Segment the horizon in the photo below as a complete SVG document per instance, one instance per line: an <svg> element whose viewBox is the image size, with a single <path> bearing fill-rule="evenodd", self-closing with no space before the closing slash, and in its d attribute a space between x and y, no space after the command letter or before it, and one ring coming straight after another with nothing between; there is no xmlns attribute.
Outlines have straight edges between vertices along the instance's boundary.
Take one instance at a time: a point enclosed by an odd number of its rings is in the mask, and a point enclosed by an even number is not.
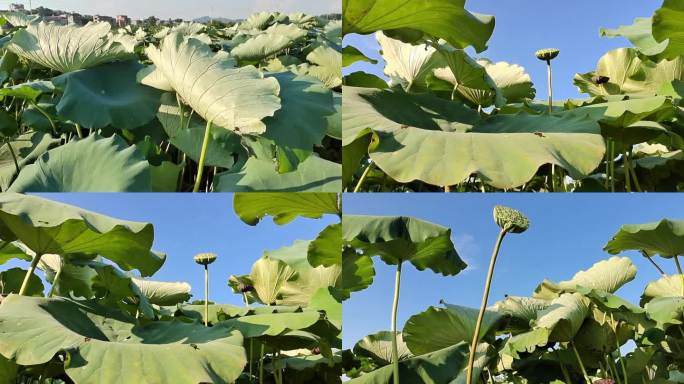
<svg viewBox="0 0 684 384"><path fill-rule="evenodd" d="M3 8L8 9L10 4L23 4L26 9L41 7L73 13L108 16L125 15L135 20L142 20L152 16L162 19L175 19L192 20L205 17L216 19L220 18L231 19L243 19L252 14L263 11L277 11L285 13L301 12L315 16L332 13L341 13L341 3L336 0L324 0L313 3L301 0L258 0L250 2L224 2L217 0L206 0L190 4L178 0L162 1L156 0L141 2L129 0L89 2L81 0L53 0L43 1L15 0L3 2Z"/></svg>

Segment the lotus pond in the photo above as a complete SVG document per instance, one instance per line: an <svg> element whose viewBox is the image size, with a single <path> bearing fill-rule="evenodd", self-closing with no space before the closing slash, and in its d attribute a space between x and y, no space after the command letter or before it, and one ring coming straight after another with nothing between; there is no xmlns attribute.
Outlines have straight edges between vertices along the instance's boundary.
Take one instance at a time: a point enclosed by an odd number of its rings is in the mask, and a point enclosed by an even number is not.
<svg viewBox="0 0 684 384"><path fill-rule="evenodd" d="M109 211L164 218L157 223L124 220L38 196L5 193L0 196L0 383L269 383L341 383L341 300L349 296L341 281L340 197L335 194L219 194L214 201L149 194L136 202L130 195L60 195L59 200L80 201L91 206L107 206ZM170 218L165 211L153 213L143 204L154 206L159 201L191 206L190 215ZM205 229L208 217L215 217L213 224L227 223L215 215L230 215L231 199L235 216L233 226ZM160 242L178 244L168 255L154 249L156 233ZM156 280L154 276L171 274L197 283ZM279 248L265 251L260 247L280 243ZM136 207L135 211L119 206L124 202ZM308 233L312 238L290 238ZM229 297L230 305L216 302ZM193 239L202 239L207 243L195 244ZM195 254L181 254L195 248ZM226 253L213 253L218 248Z"/></svg>
<svg viewBox="0 0 684 384"><path fill-rule="evenodd" d="M606 384L681 383L684 377L684 279L680 258L684 250L684 209L675 207L679 196L600 198L599 194L587 198L553 195L532 199L519 199L509 195L422 195L409 198L405 195L363 196L345 195L345 214L343 218L344 265L355 265L344 274L354 276L359 287L344 304L344 352L353 354L353 363L343 366L350 383L432 383L473 383ZM629 202L633 208L628 212L617 208ZM572 209L575 215L560 215Z"/></svg>
<svg viewBox="0 0 684 384"><path fill-rule="evenodd" d="M620 27L608 25L599 32L604 38L623 37L626 47L606 52L594 67L576 68L573 83L584 98L563 100L553 98L553 65L576 60L553 47L537 46L537 63L549 80L535 85L526 69L515 63L487 60L487 44L495 30L495 17L476 13L466 8L466 1L434 0L414 2L397 7L395 0L343 0L343 35L374 35L384 65L383 78L364 71L347 72L343 79L343 186L346 191L388 192L397 191L565 191L678 191L682 189L682 109L684 69L683 56L684 4L679 0L666 0L653 5L652 14L637 15L634 24ZM343 67L378 61L363 54L371 48L344 43ZM549 18L558 17L555 7L538 2L533 6L547 9ZM535 29L535 18L528 18L520 29ZM585 6L586 13L614 12L597 7ZM519 44L520 35L510 37L510 45ZM553 37L553 28L537 30Z"/></svg>
<svg viewBox="0 0 684 384"><path fill-rule="evenodd" d="M234 191L269 190L340 192L341 22L299 13L261 12L229 27L185 22L171 26L149 25L113 29L108 23L90 23L84 26L61 25L19 12L0 14L0 139L0 191L23 192Z"/></svg>

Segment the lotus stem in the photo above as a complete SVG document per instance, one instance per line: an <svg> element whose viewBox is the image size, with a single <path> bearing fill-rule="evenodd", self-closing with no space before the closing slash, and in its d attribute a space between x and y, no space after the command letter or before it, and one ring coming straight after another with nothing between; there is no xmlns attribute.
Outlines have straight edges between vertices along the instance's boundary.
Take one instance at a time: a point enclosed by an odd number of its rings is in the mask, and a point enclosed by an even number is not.
<svg viewBox="0 0 684 384"><path fill-rule="evenodd" d="M263 367L264 359L265 347L263 343L261 346L261 354L259 364L259 384L263 384L264 380L264 365Z"/></svg>
<svg viewBox="0 0 684 384"><path fill-rule="evenodd" d="M83 139L83 134L81 126L77 123L76 122L75 126L77 134L77 136L80 138L78 139Z"/></svg>
<svg viewBox="0 0 684 384"><path fill-rule="evenodd" d="M251 383L253 375L253 361L252 363L253 355L253 340L254 339L250 338L250 343L249 362L249 373L250 383Z"/></svg>
<svg viewBox="0 0 684 384"><path fill-rule="evenodd" d="M611 192L615 192L615 144L613 140L609 140L610 155L610 166L611 170L610 181L610 186Z"/></svg>
<svg viewBox="0 0 684 384"><path fill-rule="evenodd" d="M57 133L56 125L55 125L52 119L47 112L40 107L39 107L37 103L33 102L31 102L31 103L35 109L45 117L46 117L50 124L54 134L58 134Z"/></svg>
<svg viewBox="0 0 684 384"><path fill-rule="evenodd" d="M49 298L52 297L55 292L59 279L60 279L64 264L62 258L60 257L59 269L57 271L54 277L51 288L48 295Z"/></svg>
<svg viewBox="0 0 684 384"><path fill-rule="evenodd" d="M557 359L558 359L564 379L567 384L572 384L572 382L570 378L570 376L565 365L561 359L559 355L559 351L560 350L556 349L554 351Z"/></svg>
<svg viewBox="0 0 684 384"><path fill-rule="evenodd" d="M621 384L621 380L618 374L617 375L616 367L614 367L614 362L611 362L611 360L609 357L609 355L605 355L605 361L611 376L615 378L618 384Z"/></svg>
<svg viewBox="0 0 684 384"><path fill-rule="evenodd" d="M570 341L570 345L574 353L580 367L582 373L587 384L592 384L592 382L589 377L581 358L576 348L572 342L573 341Z"/></svg>
<svg viewBox="0 0 684 384"><path fill-rule="evenodd" d="M397 336L397 317L399 298L401 274L402 263L399 261L395 276L394 295L393 300L391 321L392 343L392 354L393 376L393 380L394 384L400 384L399 371L398 351Z"/></svg>
<svg viewBox="0 0 684 384"><path fill-rule="evenodd" d="M205 279L204 294L205 298L204 303L204 320L205 326L208 326L208 311L209 289L209 280L208 265L204 265L205 273Z"/></svg>
<svg viewBox="0 0 684 384"><path fill-rule="evenodd" d="M446 185L445 187L444 185L444 192L446 193L450 193L451 191L451 186Z"/></svg>
<svg viewBox="0 0 684 384"><path fill-rule="evenodd" d="M206 156L212 124L211 119L207 123L204 137L199 161L198 166L197 176L194 187L193 192L198 193L201 185L201 184Z"/></svg>
<svg viewBox="0 0 684 384"><path fill-rule="evenodd" d="M25 295L26 291L27 291L30 278L33 274L42 256L43 255L37 254L33 259L31 263L30 267L25 276L21 286L20 288L19 295Z"/></svg>
<svg viewBox="0 0 684 384"><path fill-rule="evenodd" d="M372 160L371 159L368 165L369 166L367 166L353 191L354 193L359 192L369 173L374 164Z"/></svg>
<svg viewBox="0 0 684 384"><path fill-rule="evenodd" d="M644 251L642 249L641 253L643 256L647 258L650 262L658 271L662 276L666 276L666 274L662 268L656 263L650 255Z"/></svg>
<svg viewBox="0 0 684 384"><path fill-rule="evenodd" d="M507 232L503 227L499 233L491 256L481 304L474 332L471 343L467 371L467 377L466 384L472 384L473 370L477 345L479 338L479 334L481 329L484 316L490 291L496 260L497 259L501 244Z"/></svg>
<svg viewBox="0 0 684 384"><path fill-rule="evenodd" d="M681 284L682 282L681 293L683 297L684 295L684 274L682 270L681 265L680 263L677 254L676 256L675 254L674 259L679 276L680 274Z"/></svg>
<svg viewBox="0 0 684 384"><path fill-rule="evenodd" d="M548 105L549 113L553 113L553 97L552 76L552 71L551 60L547 60L547 64L548 86Z"/></svg>
<svg viewBox="0 0 684 384"><path fill-rule="evenodd" d="M9 147L8 148L13 160L17 174L20 172L20 168L18 162L15 152L9 140L5 142L7 143L5 144Z"/></svg>
<svg viewBox="0 0 684 384"><path fill-rule="evenodd" d="M616 339L616 344L618 356L618 359L620 363L624 379L624 384L628 384L628 379L625 362L622 358L620 349L620 345L619 343L617 330L619 326L619 321L617 322L616 323L614 318L613 313L610 314L611 318L611 323L613 326L613 331L615 335ZM616 377L618 377L617 374Z"/></svg>
<svg viewBox="0 0 684 384"><path fill-rule="evenodd" d="M632 163L632 146L630 146L626 153L625 157L626 165L633 179L634 185L638 193L639 192L643 192L641 187L636 173Z"/></svg>

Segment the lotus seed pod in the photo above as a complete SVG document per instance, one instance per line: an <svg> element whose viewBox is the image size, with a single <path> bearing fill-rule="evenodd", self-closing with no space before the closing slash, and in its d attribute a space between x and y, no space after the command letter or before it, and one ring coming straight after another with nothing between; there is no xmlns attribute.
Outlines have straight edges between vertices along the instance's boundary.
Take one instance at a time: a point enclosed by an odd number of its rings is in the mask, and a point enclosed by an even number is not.
<svg viewBox="0 0 684 384"><path fill-rule="evenodd" d="M547 48L549 49L545 49L539 50L535 53L536 57L540 60L546 61L550 61L557 57L560 51L558 49L552 48Z"/></svg>
<svg viewBox="0 0 684 384"><path fill-rule="evenodd" d="M497 205L494 209L493 213L495 221L500 228L507 232L514 233L521 233L527 230L529 226L529 222L528 218L518 211L508 207Z"/></svg>
<svg viewBox="0 0 684 384"><path fill-rule="evenodd" d="M201 253L194 256L194 261L198 264L206 266L212 263L216 260L217 256L216 254L212 253Z"/></svg>

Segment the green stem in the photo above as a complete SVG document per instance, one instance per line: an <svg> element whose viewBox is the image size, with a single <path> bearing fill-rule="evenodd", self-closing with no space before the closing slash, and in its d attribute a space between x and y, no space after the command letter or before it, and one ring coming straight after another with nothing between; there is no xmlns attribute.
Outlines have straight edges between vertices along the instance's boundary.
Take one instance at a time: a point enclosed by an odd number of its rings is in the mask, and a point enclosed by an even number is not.
<svg viewBox="0 0 684 384"><path fill-rule="evenodd" d="M678 273L680 276L682 284L681 293L683 297L684 295L684 274L682 271L682 270L677 254L676 256L675 254L674 259Z"/></svg>
<svg viewBox="0 0 684 384"><path fill-rule="evenodd" d="M649 254L644 251L641 251L642 255L647 258L650 262L659 272L662 276L665 276L666 274L662 268L655 262Z"/></svg>
<svg viewBox="0 0 684 384"><path fill-rule="evenodd" d="M552 70L551 61L547 59L547 64L548 86L548 92L549 98L548 103L549 113L553 113L553 97L552 76Z"/></svg>
<svg viewBox="0 0 684 384"><path fill-rule="evenodd" d="M205 326L208 326L208 304L209 296L208 298L209 292L209 282L208 265L204 265L205 269L205 287L204 294L205 298L204 307L204 320Z"/></svg>
<svg viewBox="0 0 684 384"><path fill-rule="evenodd" d="M9 147L8 148L13 160L17 174L19 174L20 170L20 169L16 155L14 150L9 140L5 142L7 143L5 144Z"/></svg>
<svg viewBox="0 0 684 384"><path fill-rule="evenodd" d="M502 229L499 233L491 256L481 304L474 332L472 338L467 369L467 377L466 384L472 384L473 370L477 345L482 324L486 308L495 266L501 244L507 232Z"/></svg>
<svg viewBox="0 0 684 384"><path fill-rule="evenodd" d="M367 166L353 191L354 193L359 192L373 165L374 164L372 160L371 159L368 166Z"/></svg>
<svg viewBox="0 0 684 384"><path fill-rule="evenodd" d="M203 173L204 166L206 158L206 154L212 125L212 121L208 121L207 123L204 137L199 161L198 166L197 176L194 187L193 192L199 192L201 184Z"/></svg>
<svg viewBox="0 0 684 384"><path fill-rule="evenodd" d="M59 268L56 273L53 280L51 288L48 295L49 298L52 297L55 292L56 287L60 278L63 269L63 265L64 263L62 258L60 255L60 259Z"/></svg>
<svg viewBox="0 0 684 384"><path fill-rule="evenodd" d="M624 167L623 165L625 176L625 184L626 190L627 192L631 192L631 178L630 167L629 167L627 151L625 149L624 154Z"/></svg>
<svg viewBox="0 0 684 384"><path fill-rule="evenodd" d="M54 134L58 134L57 133L56 125L55 125L52 119L47 112L40 107L35 102L31 102L31 103L35 109L45 117L47 118L50 124Z"/></svg>
<svg viewBox="0 0 684 384"><path fill-rule="evenodd" d="M34 272L42 256L42 255L37 254L33 259L31 263L30 267L25 276L20 289L19 294L20 295L25 295L30 279Z"/></svg>
<svg viewBox="0 0 684 384"><path fill-rule="evenodd" d="M77 132L77 136L81 139L84 137L83 134L81 127L79 124L75 124L75 127Z"/></svg>
<svg viewBox="0 0 684 384"><path fill-rule="evenodd" d="M637 192L643 192L642 188L641 187L635 170L632 163L632 147L631 145L627 152L626 159L626 163L630 173L632 176L635 188L636 188Z"/></svg>
<svg viewBox="0 0 684 384"><path fill-rule="evenodd" d="M617 349L616 350L618 354L618 359L620 363L624 380L624 384L628 384L628 379L627 375L626 366L624 360L622 359L618 337L618 332L617 332L619 325L619 321L617 322L616 323L614 318L613 313L610 314L611 318L611 323L613 327L613 331L616 338L616 345Z"/></svg>
<svg viewBox="0 0 684 384"><path fill-rule="evenodd" d="M606 365L608 368L611 377L615 378L616 382L619 384L621 384L621 381L619 376L611 363L608 353L605 356Z"/></svg>
<svg viewBox="0 0 684 384"><path fill-rule="evenodd" d="M566 384L572 384L572 382L570 378L570 376L565 365L562 360L558 349L554 350L557 359L558 359L561 369L563 375L565 380Z"/></svg>
<svg viewBox="0 0 684 384"><path fill-rule="evenodd" d="M264 380L264 361L265 347L263 343L261 346L261 354L259 364L259 384L263 384Z"/></svg>
<svg viewBox="0 0 684 384"><path fill-rule="evenodd" d="M253 338L250 338L250 343L249 362L249 382L251 383L253 375L253 365L252 361L253 357Z"/></svg>
<svg viewBox="0 0 684 384"><path fill-rule="evenodd" d="M592 383L588 375L580 356L577 350L572 342L569 343L574 353L580 367L582 373L587 384L591 384Z"/></svg>
<svg viewBox="0 0 684 384"><path fill-rule="evenodd" d="M611 167L610 184L611 192L615 192L615 144L613 140L609 140L610 154L610 169Z"/></svg>
<svg viewBox="0 0 684 384"><path fill-rule="evenodd" d="M393 302L392 309L391 321L392 343L392 354L393 376L393 380L394 384L400 384L399 373L398 349L397 340L397 317L399 298L401 275L401 270L402 264L400 261L397 266L397 270L395 276L395 281Z"/></svg>

